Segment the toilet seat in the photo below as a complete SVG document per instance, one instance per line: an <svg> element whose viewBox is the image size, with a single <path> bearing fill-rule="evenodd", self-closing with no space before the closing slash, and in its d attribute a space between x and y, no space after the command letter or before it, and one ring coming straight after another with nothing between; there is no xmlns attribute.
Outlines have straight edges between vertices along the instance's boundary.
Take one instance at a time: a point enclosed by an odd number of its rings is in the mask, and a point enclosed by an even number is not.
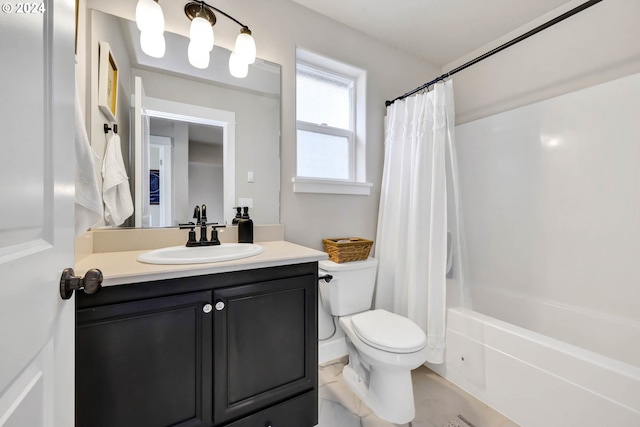
<svg viewBox="0 0 640 427"><path fill-rule="evenodd" d="M351 317L351 322L354 332L363 342L372 347L385 351L393 353L410 353L418 351L424 348L426 344L426 337L421 328L409 319L399 315L380 309L359 313Z"/></svg>

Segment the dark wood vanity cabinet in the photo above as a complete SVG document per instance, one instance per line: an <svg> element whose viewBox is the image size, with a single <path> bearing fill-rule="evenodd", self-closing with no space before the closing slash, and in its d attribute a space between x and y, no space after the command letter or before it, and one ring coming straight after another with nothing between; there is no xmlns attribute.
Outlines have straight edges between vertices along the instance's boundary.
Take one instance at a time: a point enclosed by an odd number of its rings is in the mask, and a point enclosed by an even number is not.
<svg viewBox="0 0 640 427"><path fill-rule="evenodd" d="M211 302L211 291L206 291L114 304L79 310L77 314L76 343L76 426L108 427L123 426L159 426L163 425L192 426L206 425L211 416L211 406L203 403L211 399L212 376L211 362L212 318L201 309Z"/></svg>
<svg viewBox="0 0 640 427"><path fill-rule="evenodd" d="M311 281L290 278L214 290L215 311L214 322L214 425L221 425L238 418L247 411L254 412L260 408L284 401L290 396L297 396L315 387L317 380L317 348L316 327L311 331L309 325L315 325L315 311L310 308L315 306L315 286L309 286Z"/></svg>
<svg viewBox="0 0 640 427"><path fill-rule="evenodd" d="M310 263L118 286L108 287L93 295L77 293L76 376L76 426L106 427L149 426L311 427L317 425L317 263Z"/></svg>

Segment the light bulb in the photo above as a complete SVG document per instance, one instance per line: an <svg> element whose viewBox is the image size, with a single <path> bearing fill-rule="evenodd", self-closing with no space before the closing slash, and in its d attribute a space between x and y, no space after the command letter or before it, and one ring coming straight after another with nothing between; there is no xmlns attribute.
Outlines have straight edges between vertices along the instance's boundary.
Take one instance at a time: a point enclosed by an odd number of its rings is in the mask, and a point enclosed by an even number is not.
<svg viewBox="0 0 640 427"><path fill-rule="evenodd" d="M191 41L188 46L188 58L191 65L197 68L201 69L205 69L209 66L210 56L209 51L205 49L200 45Z"/></svg>
<svg viewBox="0 0 640 427"><path fill-rule="evenodd" d="M161 6L154 0L139 0L136 7L136 21L139 31L149 31L153 33L162 33L164 30L164 17Z"/></svg>
<svg viewBox="0 0 640 427"><path fill-rule="evenodd" d="M192 20L190 27L190 38L191 42L196 44L209 52L213 49L214 43L214 34L212 26L209 21L201 17L197 17Z"/></svg>
<svg viewBox="0 0 640 427"><path fill-rule="evenodd" d="M233 77L240 78L245 78L248 73L248 64L241 59L236 53L237 52L232 52L229 59L229 69L230 73Z"/></svg>
<svg viewBox="0 0 640 427"><path fill-rule="evenodd" d="M254 39L251 35L251 31L246 28L243 28L237 38L235 44L235 48L234 50L243 62L250 64L254 63L256 58L256 47Z"/></svg>
<svg viewBox="0 0 640 427"><path fill-rule="evenodd" d="M142 31L140 34L140 43L142 51L146 54L152 57L161 58L165 55L166 45L164 37L162 33L154 33L147 31Z"/></svg>
<svg viewBox="0 0 640 427"><path fill-rule="evenodd" d="M142 31L148 28L151 24L149 20L149 11L153 6L150 5L150 3L153 3L153 0L139 0L136 6L136 23L139 30Z"/></svg>

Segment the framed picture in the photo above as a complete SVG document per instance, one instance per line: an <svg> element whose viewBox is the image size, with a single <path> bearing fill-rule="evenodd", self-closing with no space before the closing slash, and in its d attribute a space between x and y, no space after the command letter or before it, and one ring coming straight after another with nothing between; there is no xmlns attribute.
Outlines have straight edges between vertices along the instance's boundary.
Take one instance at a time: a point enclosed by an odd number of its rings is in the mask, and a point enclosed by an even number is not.
<svg viewBox="0 0 640 427"><path fill-rule="evenodd" d="M157 169L150 169L150 182L149 180L150 187L150 205L160 205L160 171Z"/></svg>
<svg viewBox="0 0 640 427"><path fill-rule="evenodd" d="M110 121L115 122L116 118L118 87L118 67L111 51L110 46L107 42L99 42L99 58L98 81L98 105L100 109Z"/></svg>

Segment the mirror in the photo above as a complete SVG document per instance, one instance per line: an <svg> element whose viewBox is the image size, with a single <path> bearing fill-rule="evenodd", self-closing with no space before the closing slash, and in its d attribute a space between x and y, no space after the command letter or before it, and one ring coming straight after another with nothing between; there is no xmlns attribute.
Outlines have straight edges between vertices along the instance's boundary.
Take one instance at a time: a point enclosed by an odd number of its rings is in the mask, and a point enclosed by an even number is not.
<svg viewBox="0 0 640 427"><path fill-rule="evenodd" d="M166 53L160 60L143 54L139 44L139 32L133 20L90 9L90 51L92 75L99 41L107 41L118 65L118 112L116 118L119 125L123 151L130 180L133 199L137 201L134 214L123 226L171 226L190 221L195 205L206 204L209 222L231 223L236 206L251 206L250 213L254 223L269 224L279 223L280 160L280 65L259 59L250 68L246 79L233 78L228 71L229 51L219 46L214 47L209 68L202 70L192 67L187 60L188 37L165 31ZM148 118L145 127L136 120L134 108L138 106L146 111ZM142 133L144 127L143 148L136 148L135 132ZM144 93L138 100L135 85L140 79ZM105 119L92 111L92 121L101 122Z"/></svg>
<svg viewBox="0 0 640 427"><path fill-rule="evenodd" d="M203 124L151 116L149 122L149 191L149 213L147 222L141 225L151 227L169 227L175 225L174 216L188 218L193 206L204 204L208 207L208 217L213 219L224 218L224 176L223 149L224 127L211 124ZM189 191L172 195L175 181L176 187L185 186ZM188 139L182 141L179 135L187 135Z"/></svg>

